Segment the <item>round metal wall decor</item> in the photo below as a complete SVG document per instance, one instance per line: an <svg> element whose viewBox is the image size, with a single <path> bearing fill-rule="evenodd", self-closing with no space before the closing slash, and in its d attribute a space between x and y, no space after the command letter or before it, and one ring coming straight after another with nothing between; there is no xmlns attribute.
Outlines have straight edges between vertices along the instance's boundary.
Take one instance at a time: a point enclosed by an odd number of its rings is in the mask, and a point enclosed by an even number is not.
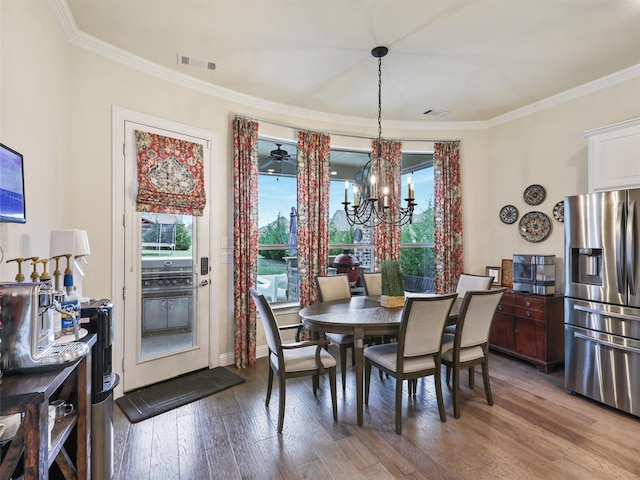
<svg viewBox="0 0 640 480"><path fill-rule="evenodd" d="M502 222L506 224L513 224L518 218L519 213L516 207L512 205L505 205L500 211L499 215Z"/></svg>
<svg viewBox="0 0 640 480"><path fill-rule="evenodd" d="M537 184L533 184L526 188L523 193L523 198L526 204L534 206L539 205L545 200L546 194L545 188Z"/></svg>
<svg viewBox="0 0 640 480"><path fill-rule="evenodd" d="M560 201L555 204L555 205L553 209L553 215L556 220L560 222L564 222L564 201Z"/></svg>
<svg viewBox="0 0 640 480"><path fill-rule="evenodd" d="M551 219L545 214L538 211L535 211L524 214L519 223L519 232L522 238L530 242L535 243L541 242L547 238L551 232Z"/></svg>

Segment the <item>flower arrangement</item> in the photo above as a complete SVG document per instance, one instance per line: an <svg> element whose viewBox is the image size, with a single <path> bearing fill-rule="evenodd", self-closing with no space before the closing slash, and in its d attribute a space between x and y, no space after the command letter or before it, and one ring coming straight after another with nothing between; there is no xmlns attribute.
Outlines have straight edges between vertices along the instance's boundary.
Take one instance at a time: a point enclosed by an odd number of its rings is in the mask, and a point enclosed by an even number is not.
<svg viewBox="0 0 640 480"><path fill-rule="evenodd" d="M381 305L387 307L396 307L404 305L404 289L402 273L401 273L399 260L388 260L381 263L381 276L382 288Z"/></svg>

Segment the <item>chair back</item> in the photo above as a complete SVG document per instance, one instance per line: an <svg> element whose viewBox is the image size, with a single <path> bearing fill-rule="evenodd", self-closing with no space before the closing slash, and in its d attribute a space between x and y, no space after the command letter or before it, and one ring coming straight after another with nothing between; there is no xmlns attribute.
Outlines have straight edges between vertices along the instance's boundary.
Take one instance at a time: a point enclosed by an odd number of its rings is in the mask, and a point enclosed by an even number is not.
<svg viewBox="0 0 640 480"><path fill-rule="evenodd" d="M382 290L381 286L382 282L381 277L381 272L375 272L371 273L363 273L362 276L364 284L366 295L374 296L382 294Z"/></svg>
<svg viewBox="0 0 640 480"><path fill-rule="evenodd" d="M405 301L398 339L398 352L401 357L413 357L433 354L439 352L442 344L443 333L449 314L457 295L457 293L427 297L409 297Z"/></svg>
<svg viewBox="0 0 640 480"><path fill-rule="evenodd" d="M250 289L251 296L262 319L268 346L271 352L277 355L282 344L279 330L272 309L264 296L252 287Z"/></svg>
<svg viewBox="0 0 640 480"><path fill-rule="evenodd" d="M489 340L490 330L494 314L503 295L506 290L505 288L492 290L470 291L466 293L461 307L456 330L456 336L455 340L459 348L466 348L486 344Z"/></svg>
<svg viewBox="0 0 640 480"><path fill-rule="evenodd" d="M322 302L327 302L342 299L346 299L351 297L351 290L349 284L348 276L345 274L338 274L340 275L324 276L318 276L315 278L320 300Z"/></svg>
<svg viewBox="0 0 640 480"><path fill-rule="evenodd" d="M461 298L465 295L467 291L472 290L488 290L491 288L494 278L493 276L486 276L462 273L459 278L456 290L456 292Z"/></svg>

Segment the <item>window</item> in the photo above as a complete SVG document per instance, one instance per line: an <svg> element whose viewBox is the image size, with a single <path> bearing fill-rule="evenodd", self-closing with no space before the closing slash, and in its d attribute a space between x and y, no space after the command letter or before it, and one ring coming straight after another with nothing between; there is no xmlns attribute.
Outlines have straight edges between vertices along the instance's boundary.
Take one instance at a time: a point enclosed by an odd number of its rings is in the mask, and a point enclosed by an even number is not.
<svg viewBox="0 0 640 480"><path fill-rule="evenodd" d="M258 144L259 156L259 234L258 289L271 303L298 302L297 237L297 215L296 143L277 143L273 140L260 139ZM402 198L407 198L407 177L411 176L418 204L414 213L413 224L403 226L401 232L401 263L404 274L411 276L413 282L432 284L434 269L433 258L433 167L432 154L421 152L403 152L402 167ZM353 181L356 172L362 169L369 159L369 152L332 148L331 157L329 263L346 248L358 258L362 271L373 269L373 233L371 228L349 225L344 212L344 180Z"/></svg>

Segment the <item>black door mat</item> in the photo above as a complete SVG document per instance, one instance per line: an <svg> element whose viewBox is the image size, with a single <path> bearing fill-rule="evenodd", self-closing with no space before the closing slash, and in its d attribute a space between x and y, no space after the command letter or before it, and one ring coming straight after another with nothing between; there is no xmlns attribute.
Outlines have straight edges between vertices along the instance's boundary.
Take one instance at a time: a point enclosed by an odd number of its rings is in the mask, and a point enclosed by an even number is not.
<svg viewBox="0 0 640 480"><path fill-rule="evenodd" d="M216 367L212 369L203 370L185 375L131 392L121 397L116 399L116 403L133 424L187 404L246 381L223 367Z"/></svg>

